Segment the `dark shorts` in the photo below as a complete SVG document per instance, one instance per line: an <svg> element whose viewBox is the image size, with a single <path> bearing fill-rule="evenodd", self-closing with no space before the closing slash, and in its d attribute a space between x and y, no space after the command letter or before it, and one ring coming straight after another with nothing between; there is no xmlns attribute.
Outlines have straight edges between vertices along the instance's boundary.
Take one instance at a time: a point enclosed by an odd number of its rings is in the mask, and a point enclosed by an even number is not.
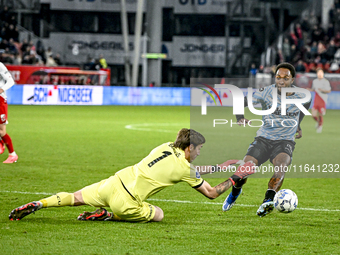
<svg viewBox="0 0 340 255"><path fill-rule="evenodd" d="M294 141L286 140L270 140L263 137L256 137L252 143L250 145L246 154L247 155L251 156L258 160L258 166L262 165L264 163L269 159L270 159L271 164L273 160L279 153L285 153L289 155L292 160L292 155L295 147L295 143Z"/></svg>

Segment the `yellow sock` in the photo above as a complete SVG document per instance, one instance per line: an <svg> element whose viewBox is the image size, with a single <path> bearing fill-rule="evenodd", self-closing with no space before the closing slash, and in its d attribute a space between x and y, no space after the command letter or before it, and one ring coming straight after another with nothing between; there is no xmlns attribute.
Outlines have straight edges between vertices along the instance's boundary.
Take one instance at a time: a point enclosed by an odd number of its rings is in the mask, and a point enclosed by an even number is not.
<svg viewBox="0 0 340 255"><path fill-rule="evenodd" d="M47 207L54 207L69 206L73 206L74 204L74 195L73 193L61 192L54 195L53 196L43 199L41 199L40 202L42 202L44 208Z"/></svg>

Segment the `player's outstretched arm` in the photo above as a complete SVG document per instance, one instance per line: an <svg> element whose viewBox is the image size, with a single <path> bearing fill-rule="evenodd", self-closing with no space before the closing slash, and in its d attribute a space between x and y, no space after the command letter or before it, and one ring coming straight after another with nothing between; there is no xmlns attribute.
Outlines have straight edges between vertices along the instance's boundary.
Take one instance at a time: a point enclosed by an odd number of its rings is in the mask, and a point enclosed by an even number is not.
<svg viewBox="0 0 340 255"><path fill-rule="evenodd" d="M231 187L237 182L243 179L245 179L256 172L256 167L254 163L251 161L239 166L236 171L230 178L214 187L211 187L211 186L208 182L204 181L204 182L200 187L196 189L198 191L210 199L214 199L221 195L222 194Z"/></svg>
<svg viewBox="0 0 340 255"><path fill-rule="evenodd" d="M296 139L300 139L302 136L302 131L299 127L296 132L296 136L295 137Z"/></svg>
<svg viewBox="0 0 340 255"><path fill-rule="evenodd" d="M205 196L210 199L214 199L221 195L233 185L230 179L227 179L227 180L220 184L214 187L210 187L212 186L206 181L198 188L196 190L203 194Z"/></svg>

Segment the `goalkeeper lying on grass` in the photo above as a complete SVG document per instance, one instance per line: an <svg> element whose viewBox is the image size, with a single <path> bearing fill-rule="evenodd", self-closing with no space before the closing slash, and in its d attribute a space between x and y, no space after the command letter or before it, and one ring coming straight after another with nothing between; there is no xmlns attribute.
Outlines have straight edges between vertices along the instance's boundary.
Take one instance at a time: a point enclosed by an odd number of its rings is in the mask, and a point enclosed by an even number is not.
<svg viewBox="0 0 340 255"><path fill-rule="evenodd" d="M35 211L49 207L75 206L88 205L101 208L93 212L84 212L78 218L78 220L105 220L138 222L161 221L164 216L163 209L145 202L149 197L167 187L182 181L186 182L192 187L210 199L214 199L222 194L236 183L243 180L256 171L253 162L248 162L239 166L236 172L228 179L215 187L211 187L209 183L203 180L200 175L205 170L213 171L214 166L199 166L195 167L190 164L200 154L200 150L205 142L205 138L199 133L191 129L184 128L180 130L174 143L170 142L162 144L151 151L150 154L134 166L130 166L119 171L113 176L94 184L93 184L73 193L60 192L50 197L26 204L15 209L9 215L9 220L19 220ZM238 162L238 160L229 160L217 166L225 168ZM107 211L104 207L110 207L112 213Z"/></svg>

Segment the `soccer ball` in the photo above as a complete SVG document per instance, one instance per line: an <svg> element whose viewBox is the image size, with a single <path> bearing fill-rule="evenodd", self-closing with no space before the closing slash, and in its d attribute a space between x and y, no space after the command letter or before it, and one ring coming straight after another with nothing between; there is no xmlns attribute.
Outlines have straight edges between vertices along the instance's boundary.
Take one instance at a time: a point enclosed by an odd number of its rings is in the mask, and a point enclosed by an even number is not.
<svg viewBox="0 0 340 255"><path fill-rule="evenodd" d="M298 204L298 200L297 196L292 190L288 189L283 189L276 193L275 197L274 198L274 206L279 212L288 213L289 213L295 210Z"/></svg>

